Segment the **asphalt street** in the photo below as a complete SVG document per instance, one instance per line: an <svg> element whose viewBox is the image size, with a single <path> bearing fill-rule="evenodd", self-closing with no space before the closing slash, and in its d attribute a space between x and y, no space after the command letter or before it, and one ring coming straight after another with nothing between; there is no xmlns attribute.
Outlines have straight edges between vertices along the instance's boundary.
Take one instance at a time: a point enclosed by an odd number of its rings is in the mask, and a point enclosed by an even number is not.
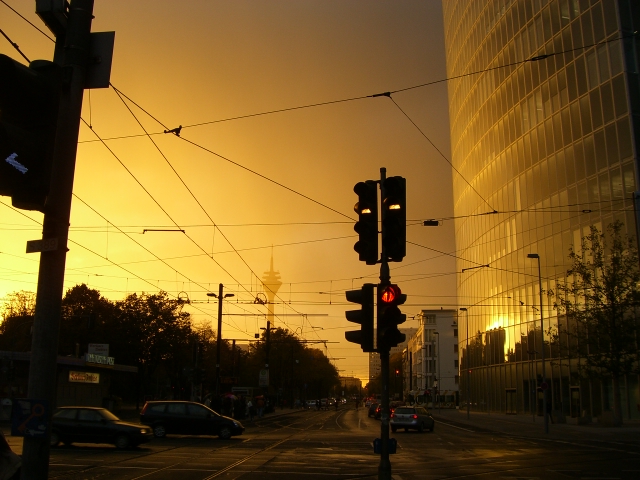
<svg viewBox="0 0 640 480"><path fill-rule="evenodd" d="M49 478L93 480L173 479L194 480L221 478L300 479L377 478L379 456L373 453L373 439L380 436L380 421L367 417L366 409L344 408L338 411L282 410L254 422L245 421L246 431L242 436L223 441L215 437L168 436L132 450L120 451L111 446L80 444L52 449ZM394 479L491 479L495 478L564 479L640 479L640 424L614 429L595 426L551 425L550 434L544 435L541 419L521 416L473 414L468 421L464 412L435 410L436 425L433 433L397 431L398 453L391 456L392 474ZM7 437L13 449L20 454L21 438Z"/></svg>

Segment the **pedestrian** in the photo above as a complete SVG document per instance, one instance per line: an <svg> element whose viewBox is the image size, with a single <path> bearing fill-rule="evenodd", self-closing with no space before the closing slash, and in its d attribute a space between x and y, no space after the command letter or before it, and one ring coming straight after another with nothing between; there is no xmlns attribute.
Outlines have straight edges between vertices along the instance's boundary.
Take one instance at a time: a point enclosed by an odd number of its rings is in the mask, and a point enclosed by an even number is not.
<svg viewBox="0 0 640 480"><path fill-rule="evenodd" d="M253 422L254 411L254 407L252 402L250 398L249 399L246 404L247 408L246 409L248 414L250 418L250 421Z"/></svg>
<svg viewBox="0 0 640 480"><path fill-rule="evenodd" d="M265 403L263 397L259 397L256 402L257 404L257 408L258 418L262 418L263 416Z"/></svg>

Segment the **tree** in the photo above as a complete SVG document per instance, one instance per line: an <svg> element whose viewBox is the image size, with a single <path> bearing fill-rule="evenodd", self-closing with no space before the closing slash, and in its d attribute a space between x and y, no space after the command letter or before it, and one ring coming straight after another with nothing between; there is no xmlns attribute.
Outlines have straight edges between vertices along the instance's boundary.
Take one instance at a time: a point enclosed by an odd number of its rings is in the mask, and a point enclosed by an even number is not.
<svg viewBox="0 0 640 480"><path fill-rule="evenodd" d="M638 254L634 239L622 233L623 224L615 222L607 227L607 234L601 233L595 226L591 226L591 233L582 239L581 250L570 249L571 268L567 272L567 281L558 283L555 307L567 317L566 325L559 325L559 334L575 340L579 357L579 367L582 374L593 378L610 379L612 383L615 423L622 424L620 382L625 375L638 373L637 319L634 312L640 301L640 271L638 267Z"/></svg>
<svg viewBox="0 0 640 480"><path fill-rule="evenodd" d="M9 294L7 300L1 309L2 321L0 325L0 350L23 351L30 351L31 347L31 329L34 321L35 303L36 296L34 292L24 291L20 291Z"/></svg>

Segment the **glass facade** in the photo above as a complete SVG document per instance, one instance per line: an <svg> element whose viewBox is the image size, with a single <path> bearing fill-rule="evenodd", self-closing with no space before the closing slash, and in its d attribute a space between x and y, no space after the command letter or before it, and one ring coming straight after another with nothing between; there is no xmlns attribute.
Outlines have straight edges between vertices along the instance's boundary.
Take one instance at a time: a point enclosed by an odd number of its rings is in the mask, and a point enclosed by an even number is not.
<svg viewBox="0 0 640 480"><path fill-rule="evenodd" d="M569 246L577 245L593 224L601 229L617 219L625 223L630 234L636 234L632 195L636 188L635 149L629 91L630 76L625 67L625 46L620 39L619 8L625 8L625 0L443 0L450 112L452 163L459 174L454 173L454 197L459 306L468 307L459 317L461 409L466 401L467 378L469 382L471 409L523 414L542 414L540 308L538 261L526 256L536 252L540 257L542 290L553 290L558 280L562 281L569 265ZM559 417L599 416L612 405L612 392L609 384L581 378L571 354L560 356L558 351L571 351L571 345L546 344L546 375L551 388L552 411ZM638 376L626 377L622 387L624 418L639 417ZM558 315L545 295L542 308L546 328L558 324Z"/></svg>

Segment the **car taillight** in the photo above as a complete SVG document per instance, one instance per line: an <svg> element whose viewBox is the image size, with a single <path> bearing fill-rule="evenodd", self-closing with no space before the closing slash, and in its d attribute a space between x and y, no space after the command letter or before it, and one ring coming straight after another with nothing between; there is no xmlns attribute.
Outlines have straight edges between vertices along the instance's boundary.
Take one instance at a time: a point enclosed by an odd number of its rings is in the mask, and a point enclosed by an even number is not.
<svg viewBox="0 0 640 480"><path fill-rule="evenodd" d="M390 417L393 418L395 417L395 414L393 413L392 412Z"/></svg>
<svg viewBox="0 0 640 480"><path fill-rule="evenodd" d="M415 414L413 414L412 417L413 419L417 419L419 417Z"/></svg>
<svg viewBox="0 0 640 480"><path fill-rule="evenodd" d="M148 405L149 404L145 403L142 410L141 409L140 415L144 415Z"/></svg>

